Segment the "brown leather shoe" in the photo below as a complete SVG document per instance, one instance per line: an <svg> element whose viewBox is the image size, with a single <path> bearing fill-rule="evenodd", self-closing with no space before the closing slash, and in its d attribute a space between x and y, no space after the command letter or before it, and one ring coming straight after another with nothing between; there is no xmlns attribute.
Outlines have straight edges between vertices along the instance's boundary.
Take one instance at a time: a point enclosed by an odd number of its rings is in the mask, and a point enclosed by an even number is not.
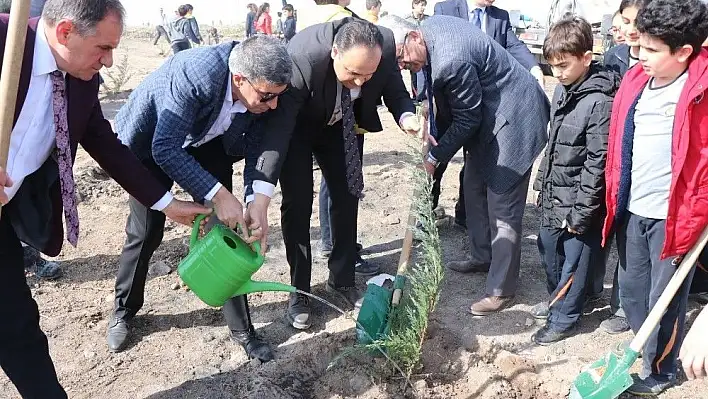
<svg viewBox="0 0 708 399"><path fill-rule="evenodd" d="M472 315L477 316L484 316L492 314L499 312L512 304L514 296L488 296L483 298L472 304L469 310Z"/></svg>
<svg viewBox="0 0 708 399"><path fill-rule="evenodd" d="M469 260L463 260L461 261L453 261L448 263L447 266L448 269L461 273L488 273L490 266L490 264L476 264Z"/></svg>

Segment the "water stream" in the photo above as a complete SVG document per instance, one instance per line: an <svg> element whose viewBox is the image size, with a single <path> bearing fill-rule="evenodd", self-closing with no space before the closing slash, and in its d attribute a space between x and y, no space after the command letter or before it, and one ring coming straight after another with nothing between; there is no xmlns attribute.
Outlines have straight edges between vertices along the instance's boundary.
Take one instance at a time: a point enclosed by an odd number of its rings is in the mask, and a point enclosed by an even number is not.
<svg viewBox="0 0 708 399"><path fill-rule="evenodd" d="M340 308L328 301L316 295L300 290L296 290L297 293L304 295L318 301L342 314L346 318L354 322L357 326L372 342L376 341L373 336L372 338L364 327L349 313L351 312L346 312ZM413 389L412 383L408 377L403 371L397 363L391 359L384 349L380 346L376 346L376 348L390 363L394 365L395 369L402 375L408 385Z"/></svg>

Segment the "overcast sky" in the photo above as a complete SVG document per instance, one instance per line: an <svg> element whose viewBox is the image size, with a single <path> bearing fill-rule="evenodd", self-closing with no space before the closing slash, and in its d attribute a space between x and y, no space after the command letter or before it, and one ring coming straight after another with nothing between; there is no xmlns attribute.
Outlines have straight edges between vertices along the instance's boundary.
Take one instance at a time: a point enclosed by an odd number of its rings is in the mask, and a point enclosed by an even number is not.
<svg viewBox="0 0 708 399"><path fill-rule="evenodd" d="M186 0L195 7L194 16L204 24L219 23L220 20L223 24L238 24L244 22L246 11L245 7L248 2L262 3L262 0ZM128 25L140 25L148 23L154 24L159 16L159 10L162 6L168 15L182 3L174 0L121 0L127 10ZM523 13L539 20L545 20L552 0L497 0L495 5L508 10L518 9ZM587 5L588 10L599 15L615 8L620 0L579 0L580 4ZM382 0L384 9L394 14L405 15L410 11L410 0ZM304 12L309 7L314 6L314 0L289 0L300 12ZM351 8L358 13L363 13L365 0L352 0ZM282 0L270 1L273 11L279 10L282 4ZM430 0L428 5L429 13L432 14L433 6L438 1Z"/></svg>

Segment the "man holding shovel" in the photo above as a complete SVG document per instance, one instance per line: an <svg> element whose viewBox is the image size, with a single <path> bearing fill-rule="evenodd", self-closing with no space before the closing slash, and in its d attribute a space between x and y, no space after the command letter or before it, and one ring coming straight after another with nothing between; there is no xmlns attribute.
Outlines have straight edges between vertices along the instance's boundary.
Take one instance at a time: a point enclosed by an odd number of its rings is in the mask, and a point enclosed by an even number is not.
<svg viewBox="0 0 708 399"><path fill-rule="evenodd" d="M144 204L183 224L190 224L198 213L209 213L208 209L199 205L175 200L120 142L103 116L98 98L98 70L112 65L112 51L119 43L123 28L124 9L118 0L47 0L41 19L30 19L25 45L6 170L0 170L0 202L3 206L0 221L0 347L0 366L24 398L67 398L59 382L48 349L47 338L40 329L38 308L25 281L21 241L41 249L46 255L55 256L59 254L64 236L62 218L66 221L67 240L75 246L79 237L79 222L72 169L78 143L120 184ZM0 49L5 47L8 35L8 16L0 16Z"/></svg>

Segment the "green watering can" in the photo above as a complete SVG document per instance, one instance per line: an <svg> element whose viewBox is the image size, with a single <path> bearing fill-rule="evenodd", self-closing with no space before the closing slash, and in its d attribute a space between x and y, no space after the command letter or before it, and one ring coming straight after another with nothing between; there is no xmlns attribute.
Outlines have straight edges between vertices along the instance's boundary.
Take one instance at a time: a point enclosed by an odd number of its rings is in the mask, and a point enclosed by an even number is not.
<svg viewBox="0 0 708 399"><path fill-rule="evenodd" d="M189 255L178 265L178 273L182 280L202 301L211 306L218 307L223 306L226 301L232 297L255 292L276 291L295 292L295 287L281 283L271 282L260 282L251 280L252 275L258 271L263 264L265 259L260 253L260 245L257 241L252 247L248 244L231 229L221 224L216 224L202 239L198 239L201 221L207 216L201 214L195 221L192 229Z"/></svg>

